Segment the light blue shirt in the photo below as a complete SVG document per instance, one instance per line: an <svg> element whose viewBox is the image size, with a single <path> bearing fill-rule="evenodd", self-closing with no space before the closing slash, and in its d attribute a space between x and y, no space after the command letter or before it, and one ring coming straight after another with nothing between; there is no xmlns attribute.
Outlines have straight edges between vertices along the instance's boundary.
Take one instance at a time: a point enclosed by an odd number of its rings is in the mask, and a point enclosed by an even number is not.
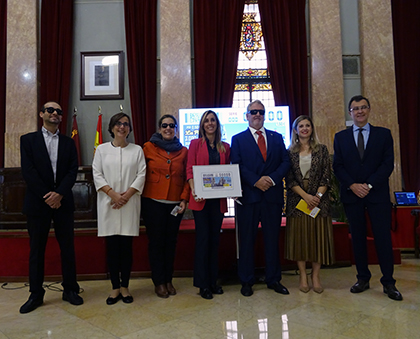
<svg viewBox="0 0 420 339"><path fill-rule="evenodd" d="M370 124L368 123L364 126L360 128L364 128L363 129L362 133L364 138L364 149L366 149L366 146L369 138L370 132ZM353 134L355 142L357 148L358 140L359 127L353 125Z"/></svg>

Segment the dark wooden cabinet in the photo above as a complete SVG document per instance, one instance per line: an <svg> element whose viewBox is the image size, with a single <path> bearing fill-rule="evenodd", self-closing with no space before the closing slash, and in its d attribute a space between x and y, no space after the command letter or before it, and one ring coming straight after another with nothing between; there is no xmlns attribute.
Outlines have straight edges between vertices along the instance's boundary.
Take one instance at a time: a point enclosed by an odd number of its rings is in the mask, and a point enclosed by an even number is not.
<svg viewBox="0 0 420 339"><path fill-rule="evenodd" d="M4 230L26 229L26 217L22 212L23 201L25 195L26 185L23 179L20 168L2 168L0 171L0 229ZM75 203L75 228L97 228L97 223L96 192L93 181L92 168L88 166L79 167L77 179L73 188L73 192Z"/></svg>

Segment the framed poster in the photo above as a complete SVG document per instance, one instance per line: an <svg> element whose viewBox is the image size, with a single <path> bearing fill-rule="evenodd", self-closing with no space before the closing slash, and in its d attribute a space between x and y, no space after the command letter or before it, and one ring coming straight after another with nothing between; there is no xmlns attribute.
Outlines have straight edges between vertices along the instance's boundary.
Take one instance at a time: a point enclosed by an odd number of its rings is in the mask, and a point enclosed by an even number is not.
<svg viewBox="0 0 420 339"><path fill-rule="evenodd" d="M242 197L242 193L240 177L238 164L234 164L230 165L215 165L193 166L193 173L195 194L200 198L210 199L215 198Z"/></svg>
<svg viewBox="0 0 420 339"><path fill-rule="evenodd" d="M80 100L101 100L124 99L124 57L122 51L116 51L114 52L81 52L81 89Z"/></svg>

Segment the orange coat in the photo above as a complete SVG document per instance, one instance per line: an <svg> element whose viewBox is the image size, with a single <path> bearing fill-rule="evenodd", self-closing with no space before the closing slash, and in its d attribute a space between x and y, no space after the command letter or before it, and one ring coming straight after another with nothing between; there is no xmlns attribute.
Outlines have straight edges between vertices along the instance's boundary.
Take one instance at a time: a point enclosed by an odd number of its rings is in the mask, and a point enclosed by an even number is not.
<svg viewBox="0 0 420 339"><path fill-rule="evenodd" d="M185 146L181 150L168 153L163 149L150 142L146 142L144 145L143 150L146 160L146 182L143 191L142 196L153 199L162 200L177 201L184 200L188 201L190 192L190 189L186 179L186 170L188 151Z"/></svg>

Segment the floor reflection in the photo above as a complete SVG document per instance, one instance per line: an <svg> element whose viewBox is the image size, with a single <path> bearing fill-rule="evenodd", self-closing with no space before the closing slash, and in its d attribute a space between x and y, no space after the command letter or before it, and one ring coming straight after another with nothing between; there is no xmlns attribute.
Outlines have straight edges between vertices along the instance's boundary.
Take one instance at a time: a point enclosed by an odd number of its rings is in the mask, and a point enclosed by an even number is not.
<svg viewBox="0 0 420 339"><path fill-rule="evenodd" d="M60 291L47 290L44 304L32 313L21 315L18 311L29 295L28 288L21 283L9 283L0 290L0 339L11 338L125 338L202 338L257 339L280 338L284 339L305 338L416 338L420 332L418 317L420 313L420 260L408 254L402 264L395 267L397 286L404 296L402 303L391 300L383 293L379 280L381 275L378 266L371 266L373 276L370 289L358 295L350 294L349 289L355 280L355 267L322 269L322 282L325 289L323 294L299 292L296 272L284 272L282 283L290 290L290 295L279 295L262 283L254 285L254 295L247 298L240 295L240 285L236 282L225 282L223 286L225 293L210 300L203 300L192 285L192 278L176 278L173 282L179 294L166 299L156 298L150 278L132 279L130 289L135 301L131 304L118 303L112 306L104 304L110 289L110 281L82 281L84 305L76 307L62 301Z"/></svg>

